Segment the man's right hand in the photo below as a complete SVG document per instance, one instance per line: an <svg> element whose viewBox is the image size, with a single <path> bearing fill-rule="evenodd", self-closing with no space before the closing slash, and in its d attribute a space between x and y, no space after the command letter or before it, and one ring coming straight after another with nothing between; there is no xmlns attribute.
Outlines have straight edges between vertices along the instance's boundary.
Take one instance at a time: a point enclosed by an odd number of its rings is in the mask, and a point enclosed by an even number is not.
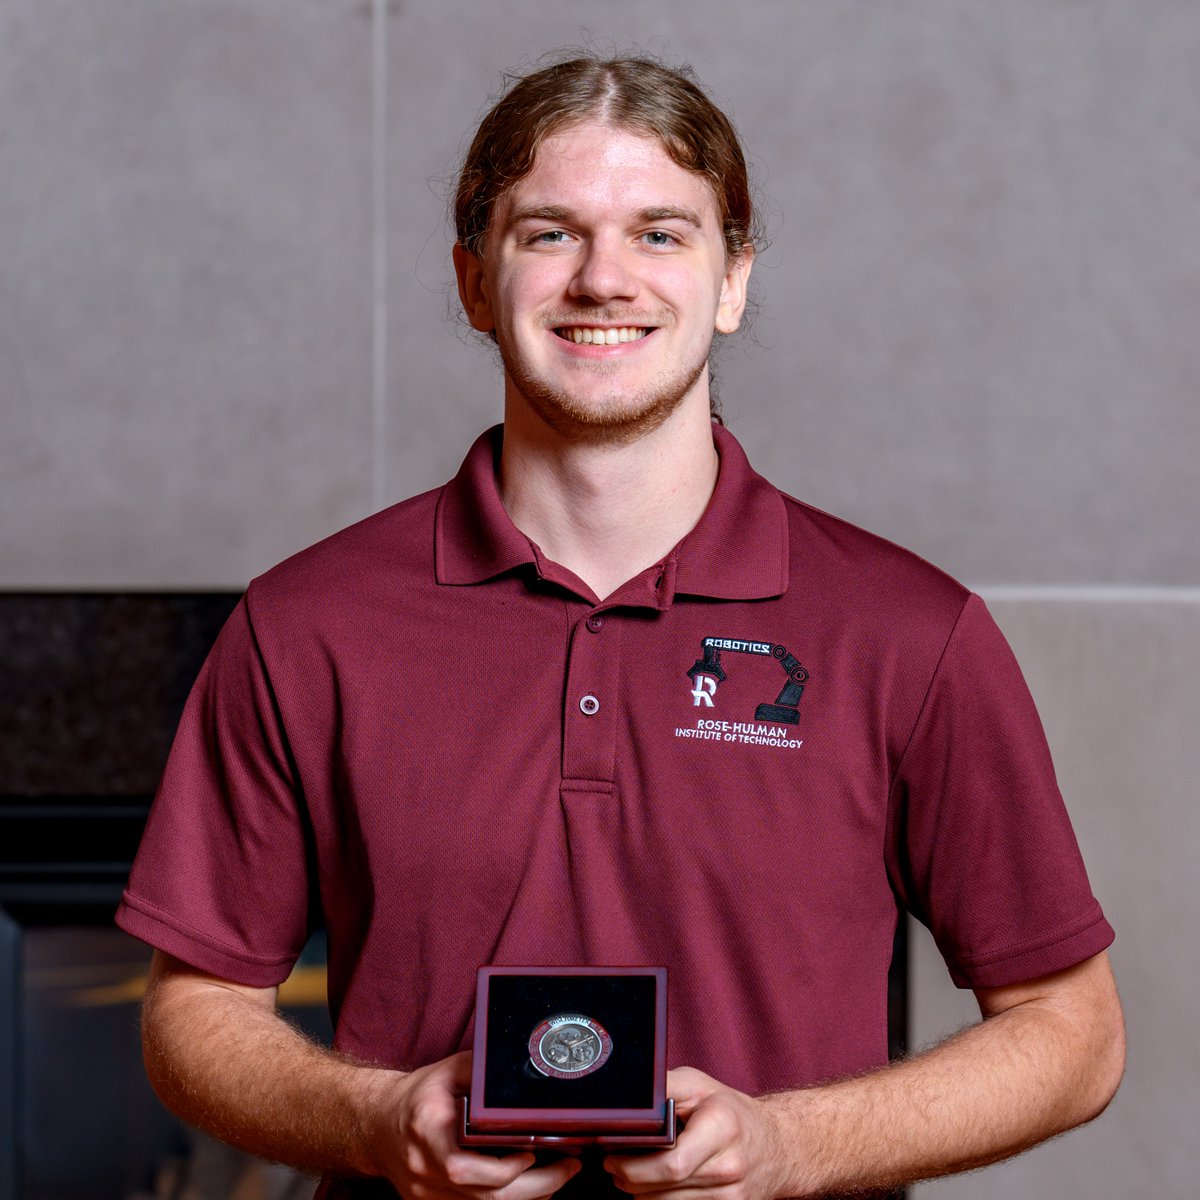
<svg viewBox="0 0 1200 1200"><path fill-rule="evenodd" d="M457 1144L458 1098L469 1091L471 1054L465 1051L411 1073L384 1077L376 1110L378 1118L371 1135L378 1171L408 1200L434 1200L469 1197L473 1200L539 1200L558 1191L581 1168L579 1161L568 1157L547 1165L534 1166L534 1154L525 1151L496 1156L465 1149Z"/></svg>
<svg viewBox="0 0 1200 1200"><path fill-rule="evenodd" d="M410 1073L356 1064L312 1043L277 1014L275 988L254 988L210 976L160 952L155 955L143 1011L143 1044L149 1076L163 1102L184 1119L245 1151L302 1169L344 1176L383 1176L407 1200L467 1197L474 1200L538 1200L556 1192L581 1168L572 1158L536 1167L531 1152L493 1156L464 1149L457 1144L458 1098L469 1091L471 1054L463 1052Z"/></svg>

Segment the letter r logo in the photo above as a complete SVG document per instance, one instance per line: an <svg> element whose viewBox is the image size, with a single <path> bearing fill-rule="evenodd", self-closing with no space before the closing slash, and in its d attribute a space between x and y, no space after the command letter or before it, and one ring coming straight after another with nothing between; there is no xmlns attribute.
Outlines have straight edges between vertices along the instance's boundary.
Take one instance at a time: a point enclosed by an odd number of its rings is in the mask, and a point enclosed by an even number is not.
<svg viewBox="0 0 1200 1200"><path fill-rule="evenodd" d="M691 692L693 699L694 706L701 706L714 707L713 699L717 686L718 681L715 677L698 673L693 680L695 687Z"/></svg>

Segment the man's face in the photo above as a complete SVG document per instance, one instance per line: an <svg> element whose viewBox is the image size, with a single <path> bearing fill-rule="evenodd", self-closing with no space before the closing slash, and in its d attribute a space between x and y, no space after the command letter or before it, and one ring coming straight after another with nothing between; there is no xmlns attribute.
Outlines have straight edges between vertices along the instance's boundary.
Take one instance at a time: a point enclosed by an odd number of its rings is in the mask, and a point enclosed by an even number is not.
<svg viewBox="0 0 1200 1200"><path fill-rule="evenodd" d="M460 294L474 328L494 332L506 367L506 402L525 405L562 434L587 440L631 439L659 425L685 400L708 407L707 361L714 331L733 332L741 319L751 258L728 263L715 198L706 180L674 164L658 140L595 122L567 127L543 141L531 172L496 202L481 262L456 246Z"/></svg>

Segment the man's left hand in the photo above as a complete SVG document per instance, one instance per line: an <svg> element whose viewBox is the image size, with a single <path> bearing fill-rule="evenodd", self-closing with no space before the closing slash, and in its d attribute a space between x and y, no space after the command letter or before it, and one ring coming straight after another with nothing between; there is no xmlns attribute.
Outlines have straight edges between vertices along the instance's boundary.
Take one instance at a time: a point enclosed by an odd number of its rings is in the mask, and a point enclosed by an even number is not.
<svg viewBox="0 0 1200 1200"><path fill-rule="evenodd" d="M669 1071L666 1091L675 1099L676 1115L684 1125L673 1149L646 1155L608 1155L604 1167L612 1173L619 1188L634 1195L652 1195L658 1200L693 1200L699 1191L729 1200L763 1200L784 1194L785 1155L779 1122L768 1101L756 1099L724 1085L692 1067Z"/></svg>

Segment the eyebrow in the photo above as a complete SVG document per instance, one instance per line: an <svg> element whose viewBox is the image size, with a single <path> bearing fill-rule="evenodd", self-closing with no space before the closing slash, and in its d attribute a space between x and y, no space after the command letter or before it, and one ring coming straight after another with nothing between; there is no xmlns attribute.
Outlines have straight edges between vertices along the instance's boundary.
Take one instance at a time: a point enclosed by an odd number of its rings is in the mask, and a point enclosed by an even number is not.
<svg viewBox="0 0 1200 1200"><path fill-rule="evenodd" d="M517 209L510 213L506 225L511 228L525 221L538 220L567 223L573 219L570 210L560 206L550 205L530 206Z"/></svg>
<svg viewBox="0 0 1200 1200"><path fill-rule="evenodd" d="M546 221L569 224L575 220L575 214L567 208L556 205L536 205L516 209L510 214L506 226L511 228L527 221ZM698 213L688 208L672 206L656 206L642 209L633 214L635 224L640 224L667 221L678 221L692 226L698 229L702 228L702 220Z"/></svg>
<svg viewBox="0 0 1200 1200"><path fill-rule="evenodd" d="M698 229L702 228L702 222L699 214L688 208L668 206L670 207L653 207L640 210L636 215L639 223L675 220L688 224Z"/></svg>

